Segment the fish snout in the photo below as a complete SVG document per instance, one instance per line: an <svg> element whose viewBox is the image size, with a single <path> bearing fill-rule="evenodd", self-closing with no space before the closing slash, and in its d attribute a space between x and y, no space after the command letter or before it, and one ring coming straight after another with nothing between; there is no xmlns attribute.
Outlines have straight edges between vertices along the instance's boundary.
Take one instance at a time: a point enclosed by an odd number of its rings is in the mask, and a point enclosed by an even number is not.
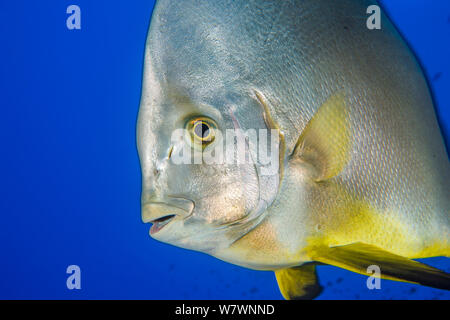
<svg viewBox="0 0 450 320"><path fill-rule="evenodd" d="M152 223L153 225L150 231L151 234L158 232L176 218L184 219L190 216L194 208L194 203L192 200L179 197L171 197L173 196L162 199L150 199L142 203L142 212L141 214L143 223Z"/></svg>

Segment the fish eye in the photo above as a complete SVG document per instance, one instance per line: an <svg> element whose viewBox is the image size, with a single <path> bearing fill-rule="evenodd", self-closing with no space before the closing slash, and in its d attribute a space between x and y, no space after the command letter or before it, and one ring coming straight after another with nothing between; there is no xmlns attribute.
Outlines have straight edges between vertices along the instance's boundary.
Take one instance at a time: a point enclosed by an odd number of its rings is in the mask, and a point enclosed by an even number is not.
<svg viewBox="0 0 450 320"><path fill-rule="evenodd" d="M193 131L196 137L203 141L208 140L211 134L212 129L211 131L209 124L203 121L196 121L193 128Z"/></svg>
<svg viewBox="0 0 450 320"><path fill-rule="evenodd" d="M191 136L193 142L200 145L203 147L213 142L215 137L215 130L216 126L213 120L205 117L197 117L187 122L187 129Z"/></svg>

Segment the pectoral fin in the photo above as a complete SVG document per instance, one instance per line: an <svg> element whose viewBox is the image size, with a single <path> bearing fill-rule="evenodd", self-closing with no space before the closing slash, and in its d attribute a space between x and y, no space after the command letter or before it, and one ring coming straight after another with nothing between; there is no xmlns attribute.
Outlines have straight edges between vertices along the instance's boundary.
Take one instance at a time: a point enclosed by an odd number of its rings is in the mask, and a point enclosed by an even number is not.
<svg viewBox="0 0 450 320"><path fill-rule="evenodd" d="M429 266L425 264L396 255L378 248L374 246L362 243L355 243L349 245L333 247L320 246L310 250L309 254L312 260L346 269L361 274L368 275L367 268L371 265L375 265L379 267L381 271L380 277L384 279L414 283L441 289L450 290L450 275L438 269Z"/></svg>
<svg viewBox="0 0 450 320"><path fill-rule="evenodd" d="M343 93L338 93L327 100L318 110L306 126L299 138L292 154L290 158L299 159L312 166L312 176L315 181L323 181L331 178L339 174L348 162L351 144L347 118L347 110Z"/></svg>
<svg viewBox="0 0 450 320"><path fill-rule="evenodd" d="M315 264L310 263L297 267L279 270L275 271L275 275L279 286L280 291L285 299L290 300L295 300L312 299L319 295L323 288L319 285L315 269Z"/></svg>

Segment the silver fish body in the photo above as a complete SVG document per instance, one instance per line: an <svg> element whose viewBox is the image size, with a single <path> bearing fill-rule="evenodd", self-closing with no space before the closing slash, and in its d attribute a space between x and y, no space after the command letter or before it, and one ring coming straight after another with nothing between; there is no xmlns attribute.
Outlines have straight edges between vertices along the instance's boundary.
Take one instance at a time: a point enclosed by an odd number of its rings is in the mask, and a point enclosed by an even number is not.
<svg viewBox="0 0 450 320"><path fill-rule="evenodd" d="M159 0L154 10L146 47L143 91L138 123L138 144L143 176L143 220L150 223L166 215L175 207L177 212L165 226L151 235L156 239L186 248L205 252L232 263L259 270L274 270L296 266L314 260L306 248L318 242L330 247L362 242L404 257L415 258L449 254L450 206L449 188L450 174L448 158L436 118L430 93L422 71L413 54L387 17L382 13L381 30L369 30L366 25L368 7L377 2L362 0L319 0L263 1L259 0L185 1ZM271 177L261 177L258 163L243 165L172 164L171 155L186 142L171 140L172 131L185 127L186 119L195 115L212 118L220 129L269 129L268 116L282 134L283 146L279 172ZM292 155L301 135L326 101L341 94L345 102L347 134L350 138L348 157L341 171L326 181L315 182L301 161L293 160ZM340 132L335 128L329 132Z"/></svg>

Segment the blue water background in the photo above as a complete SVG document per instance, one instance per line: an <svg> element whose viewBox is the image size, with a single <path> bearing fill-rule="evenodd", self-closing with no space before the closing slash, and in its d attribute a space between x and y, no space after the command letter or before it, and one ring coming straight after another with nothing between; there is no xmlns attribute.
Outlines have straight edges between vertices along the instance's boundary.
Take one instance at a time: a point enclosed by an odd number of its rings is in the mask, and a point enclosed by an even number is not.
<svg viewBox="0 0 450 320"><path fill-rule="evenodd" d="M0 134L1 138L0 195L0 299L196 299L277 299L281 298L272 272L252 271L223 262L204 254L181 249L152 240L148 235L149 226L142 223L140 217L140 171L135 142L135 125L139 104L145 39L154 2L149 0L117 1L96 0L56 1L12 1L0 0ZM435 95L439 116L448 140L450 121L450 0L384 0L384 4L393 20L408 40L425 68ZM449 292L403 283L382 281L382 290L367 290L366 277L329 266L320 266L319 275L325 290L319 299L450 299ZM66 8L71 4L80 5L82 13L82 30L70 32L66 27ZM66 267L72 264L80 265L82 273L82 289L70 291L66 287ZM449 259L433 258L425 262L450 272Z"/></svg>

